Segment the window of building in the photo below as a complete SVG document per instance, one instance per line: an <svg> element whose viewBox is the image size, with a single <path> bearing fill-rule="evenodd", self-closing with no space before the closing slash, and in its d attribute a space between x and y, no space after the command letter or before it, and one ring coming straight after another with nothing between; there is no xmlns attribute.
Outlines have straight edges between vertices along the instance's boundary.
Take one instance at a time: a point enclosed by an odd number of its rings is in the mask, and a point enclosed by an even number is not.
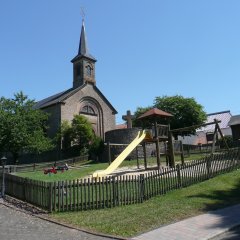
<svg viewBox="0 0 240 240"><path fill-rule="evenodd" d="M94 110L91 106L87 105L86 105L81 109L81 113L92 115L96 115Z"/></svg>
<svg viewBox="0 0 240 240"><path fill-rule="evenodd" d="M88 65L86 68L86 70L87 76L91 76L92 74L92 68Z"/></svg>

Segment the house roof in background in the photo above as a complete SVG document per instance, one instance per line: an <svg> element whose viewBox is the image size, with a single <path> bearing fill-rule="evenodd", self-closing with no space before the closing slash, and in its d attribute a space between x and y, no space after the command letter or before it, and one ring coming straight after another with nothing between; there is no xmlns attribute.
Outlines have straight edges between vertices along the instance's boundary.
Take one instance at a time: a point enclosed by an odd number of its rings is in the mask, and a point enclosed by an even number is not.
<svg viewBox="0 0 240 240"><path fill-rule="evenodd" d="M205 123L209 123L214 121L214 119L220 120L221 122L219 124L220 128L223 129L229 127L229 122L232 116L232 115L229 110L225 111L219 112L207 114L207 119ZM215 124L211 124L213 125L210 125L200 128L195 131L199 132L202 131L206 132L210 132L214 131L215 127Z"/></svg>
<svg viewBox="0 0 240 240"><path fill-rule="evenodd" d="M229 124L229 126L235 125L239 125L240 123L240 115L234 115L236 116L232 116L228 124Z"/></svg>
<svg viewBox="0 0 240 240"><path fill-rule="evenodd" d="M116 125L115 129L126 129L127 127L128 126L124 123L122 124L120 124Z"/></svg>

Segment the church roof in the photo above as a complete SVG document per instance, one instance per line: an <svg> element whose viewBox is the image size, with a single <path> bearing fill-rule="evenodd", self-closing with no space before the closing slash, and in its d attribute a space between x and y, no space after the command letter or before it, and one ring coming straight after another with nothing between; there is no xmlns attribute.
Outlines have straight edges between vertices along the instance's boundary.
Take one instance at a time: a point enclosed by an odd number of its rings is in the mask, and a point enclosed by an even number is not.
<svg viewBox="0 0 240 240"><path fill-rule="evenodd" d="M67 90L56 94L42 100L41 100L35 104L34 108L37 109L43 109L56 104L64 103L65 100L83 88L88 84L86 83L81 86L77 88L71 88ZM99 95L104 101L112 110L114 114L118 114L116 110L102 93L96 86L93 86L93 88Z"/></svg>
<svg viewBox="0 0 240 240"><path fill-rule="evenodd" d="M96 59L90 54L87 44L87 40L85 28L84 21L82 23L81 35L80 36L79 48L77 56L76 56L70 61L73 62L82 57L85 57L90 59L94 61L96 61Z"/></svg>

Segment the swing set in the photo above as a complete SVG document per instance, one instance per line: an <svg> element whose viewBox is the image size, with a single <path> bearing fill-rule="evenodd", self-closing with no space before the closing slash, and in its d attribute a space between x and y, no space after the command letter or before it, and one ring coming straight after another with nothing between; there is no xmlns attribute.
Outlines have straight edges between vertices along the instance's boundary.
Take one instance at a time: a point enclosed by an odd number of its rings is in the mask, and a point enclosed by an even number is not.
<svg viewBox="0 0 240 240"><path fill-rule="evenodd" d="M218 132L223 140L225 146L229 151L229 147L224 137L220 127L219 124L221 121L216 119L215 118L213 122L203 124L195 125L187 127L175 129L169 131L169 140L173 139L173 133L177 133L182 134L182 132L185 132L193 130L210 125L211 125L215 124L215 128L213 134L212 140L212 144L210 154L214 154L214 153L216 149L216 144ZM170 156L170 166L175 166L175 158L174 149L172 148L173 150L169 152ZM184 159L183 157L182 164L184 163ZM182 157L183 155L183 147L182 149ZM172 145L173 143L173 142L169 144Z"/></svg>

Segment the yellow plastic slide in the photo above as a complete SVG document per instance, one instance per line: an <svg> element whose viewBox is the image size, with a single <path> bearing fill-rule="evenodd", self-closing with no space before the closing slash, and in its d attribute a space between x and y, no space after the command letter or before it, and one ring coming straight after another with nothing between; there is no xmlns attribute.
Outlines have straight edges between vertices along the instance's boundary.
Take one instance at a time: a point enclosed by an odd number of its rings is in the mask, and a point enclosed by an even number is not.
<svg viewBox="0 0 240 240"><path fill-rule="evenodd" d="M139 144L143 141L146 136L146 132L144 129L143 131L139 131L137 136L123 151L108 167L107 169L94 172L93 175L93 177L102 177L112 173L112 172L118 168L118 167L126 158L138 145Z"/></svg>

